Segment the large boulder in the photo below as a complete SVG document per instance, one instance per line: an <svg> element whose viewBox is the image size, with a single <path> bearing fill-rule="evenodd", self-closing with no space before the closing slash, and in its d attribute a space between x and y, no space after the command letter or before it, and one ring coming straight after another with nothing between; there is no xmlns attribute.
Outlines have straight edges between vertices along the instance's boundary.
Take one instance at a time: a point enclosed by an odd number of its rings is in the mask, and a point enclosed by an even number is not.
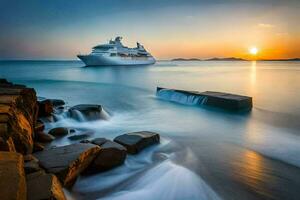
<svg viewBox="0 0 300 200"><path fill-rule="evenodd" d="M71 187L80 173L86 169L96 156L100 150L100 147L92 144L84 144L80 143L78 144L73 144L65 146L52 148L44 150L45 151L38 152L34 154L39 161L40 166L44 168L47 172L55 174L59 179L63 185L63 186L67 187Z"/></svg>
<svg viewBox="0 0 300 200"><path fill-rule="evenodd" d="M26 182L25 178L23 157L21 154L13 152L0 152L0 194L1 200L26 200L26 195L27 191L26 186Z"/></svg>
<svg viewBox="0 0 300 200"><path fill-rule="evenodd" d="M35 135L35 140L39 142L45 143L52 142L55 138L55 137L49 134L47 134L43 132L39 131L40 132L36 132Z"/></svg>
<svg viewBox="0 0 300 200"><path fill-rule="evenodd" d="M11 137L15 145L17 151L24 154L32 152L33 142L33 133L37 117L38 110L37 101L35 90L31 88L27 88L21 85L15 85L11 83L5 83L3 80L0 84L0 137L6 140Z"/></svg>
<svg viewBox="0 0 300 200"><path fill-rule="evenodd" d="M70 108L68 112L69 112L70 117L75 119L79 121L93 120L97 120L101 119L106 120L110 119L108 114L103 108L101 105L85 104L79 104L81 105L77 105Z"/></svg>
<svg viewBox="0 0 300 200"><path fill-rule="evenodd" d="M131 154L135 154L139 152L145 148L149 146L160 142L160 137L158 133L151 132L147 131L140 131L142 132L138 132L128 133L118 136L114 139L114 142L116 142L126 147L127 148L127 152Z"/></svg>
<svg viewBox="0 0 300 200"><path fill-rule="evenodd" d="M30 200L41 200L45 199L58 200L66 200L66 198L62 189L62 187L59 181L56 176L52 174L48 174L42 171L37 171L39 172L32 173L26 176L27 184L27 189L28 187L27 194L27 199Z"/></svg>
<svg viewBox="0 0 300 200"><path fill-rule="evenodd" d="M98 154L86 171L88 173L92 173L100 171L105 171L113 168L123 164L126 158L127 153L125 147L115 142L108 140L104 138L97 138L93 140L92 139L91 143L99 146L102 148Z"/></svg>
<svg viewBox="0 0 300 200"><path fill-rule="evenodd" d="M6 140L4 140L1 136L0 138L0 151L3 151L16 152L15 146L12 138L10 137Z"/></svg>

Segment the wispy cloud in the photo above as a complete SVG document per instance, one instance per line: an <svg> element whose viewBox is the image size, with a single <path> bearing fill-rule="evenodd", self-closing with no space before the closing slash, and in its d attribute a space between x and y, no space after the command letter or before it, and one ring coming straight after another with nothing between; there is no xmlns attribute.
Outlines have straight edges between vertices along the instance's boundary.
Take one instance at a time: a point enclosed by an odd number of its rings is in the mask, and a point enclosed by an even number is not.
<svg viewBox="0 0 300 200"><path fill-rule="evenodd" d="M260 23L259 22L258 27L263 28L271 28L276 27L274 25L266 23Z"/></svg>

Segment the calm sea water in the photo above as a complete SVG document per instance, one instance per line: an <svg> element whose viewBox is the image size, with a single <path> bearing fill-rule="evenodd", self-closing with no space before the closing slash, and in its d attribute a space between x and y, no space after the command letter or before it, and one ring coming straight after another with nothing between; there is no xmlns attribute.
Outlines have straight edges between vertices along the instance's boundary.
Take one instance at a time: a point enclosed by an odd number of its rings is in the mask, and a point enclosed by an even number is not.
<svg viewBox="0 0 300 200"><path fill-rule="evenodd" d="M111 115L111 119L107 121L79 122L63 117L53 124L47 124L47 129L58 126L93 129L95 133L90 137L104 137L112 139L117 135L133 131L146 130L158 132L162 135L161 144L147 149L137 156L128 156L125 165L104 173L90 176L81 176L71 191L66 191L70 199L174 199L278 199L300 199L300 86L300 62L159 62L153 66L135 67L84 67L80 61L29 61L7 62L1 61L0 66L0 76L15 82L28 85L35 88L39 96L64 99L68 106L84 103L102 104ZM206 108L187 106L160 100L154 95L157 86L181 89L204 91L208 90L228 92L252 96L254 101L253 111L247 114L235 114ZM65 145L71 143L66 137L55 142L51 145Z"/></svg>

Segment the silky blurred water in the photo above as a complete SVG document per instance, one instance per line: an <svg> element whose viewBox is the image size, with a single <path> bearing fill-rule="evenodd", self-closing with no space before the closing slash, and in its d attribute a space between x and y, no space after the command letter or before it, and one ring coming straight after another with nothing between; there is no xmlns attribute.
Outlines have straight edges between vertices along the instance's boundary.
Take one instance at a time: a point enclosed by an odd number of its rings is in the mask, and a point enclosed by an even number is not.
<svg viewBox="0 0 300 200"><path fill-rule="evenodd" d="M94 131L90 138L103 137L112 139L116 136L127 132L145 130L159 132L162 137L161 144L147 149L138 156L129 156L124 165L111 171L90 176L81 176L71 191L66 191L69 199L219 199L300 199L300 132L300 62L193 62L177 62L161 61L152 66L114 67L85 67L78 61L0 61L0 76L15 82L28 85L35 88L39 96L64 99L68 106L84 103L102 104L111 116L108 121L79 122L58 114L58 121L47 125L47 129L60 126L89 129ZM228 113L220 110L177 104L159 99L155 96L156 86L180 89L204 91L208 90L235 93L253 97L254 105L252 112L241 114ZM64 145L75 142L64 137L50 145Z"/></svg>

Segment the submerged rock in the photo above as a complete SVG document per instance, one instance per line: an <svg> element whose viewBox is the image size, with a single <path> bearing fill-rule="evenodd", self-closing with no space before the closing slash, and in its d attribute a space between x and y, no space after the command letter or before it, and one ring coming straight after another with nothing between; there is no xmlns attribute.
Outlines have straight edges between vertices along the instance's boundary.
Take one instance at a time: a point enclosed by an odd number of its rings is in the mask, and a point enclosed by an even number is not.
<svg viewBox="0 0 300 200"><path fill-rule="evenodd" d="M139 153L140 151L149 146L160 142L160 137L158 133L151 132L147 131L139 131L141 132L136 132L124 134L116 137L114 140L114 142L116 142L126 147L128 153L133 154Z"/></svg>
<svg viewBox="0 0 300 200"><path fill-rule="evenodd" d="M52 174L48 174L42 171L37 171L39 172L32 173L26 176L27 184L27 199L30 200L44 200L48 199L55 200L66 200L66 198L62 189L62 187L59 181L56 176Z"/></svg>
<svg viewBox="0 0 300 200"><path fill-rule="evenodd" d="M108 114L103 108L101 105L85 104L79 104L81 105L77 105L70 108L68 112L69 112L70 117L75 119L79 121L93 120L97 120L101 119L106 120L110 119Z"/></svg>
<svg viewBox="0 0 300 200"><path fill-rule="evenodd" d="M81 172L85 170L97 155L101 148L92 144L84 144L80 143L78 144L73 144L65 146L48 149L34 154L39 160L39 164L49 173L54 173L59 179L65 187L71 187L74 183L77 177Z"/></svg>
<svg viewBox="0 0 300 200"><path fill-rule="evenodd" d="M250 111L252 108L252 97L244 96L222 92L206 91L207 92L190 91L170 89L157 87L156 95L162 99L179 103L187 105L202 105L219 108L226 110L235 111Z"/></svg>
<svg viewBox="0 0 300 200"><path fill-rule="evenodd" d="M26 200L26 194L27 192L24 168L23 156L21 154L13 152L0 152L0 194L1 200Z"/></svg>
<svg viewBox="0 0 300 200"><path fill-rule="evenodd" d="M125 147L115 142L108 140L104 138L97 138L93 140L90 142L101 147L100 151L96 157L86 171L88 173L93 173L95 172L108 170L123 164L126 158L127 153ZM82 142L87 142L86 140Z"/></svg>
<svg viewBox="0 0 300 200"><path fill-rule="evenodd" d="M63 127L57 127L52 129L47 133L53 136L59 137L63 136L68 135L70 131L69 132L69 128Z"/></svg>

